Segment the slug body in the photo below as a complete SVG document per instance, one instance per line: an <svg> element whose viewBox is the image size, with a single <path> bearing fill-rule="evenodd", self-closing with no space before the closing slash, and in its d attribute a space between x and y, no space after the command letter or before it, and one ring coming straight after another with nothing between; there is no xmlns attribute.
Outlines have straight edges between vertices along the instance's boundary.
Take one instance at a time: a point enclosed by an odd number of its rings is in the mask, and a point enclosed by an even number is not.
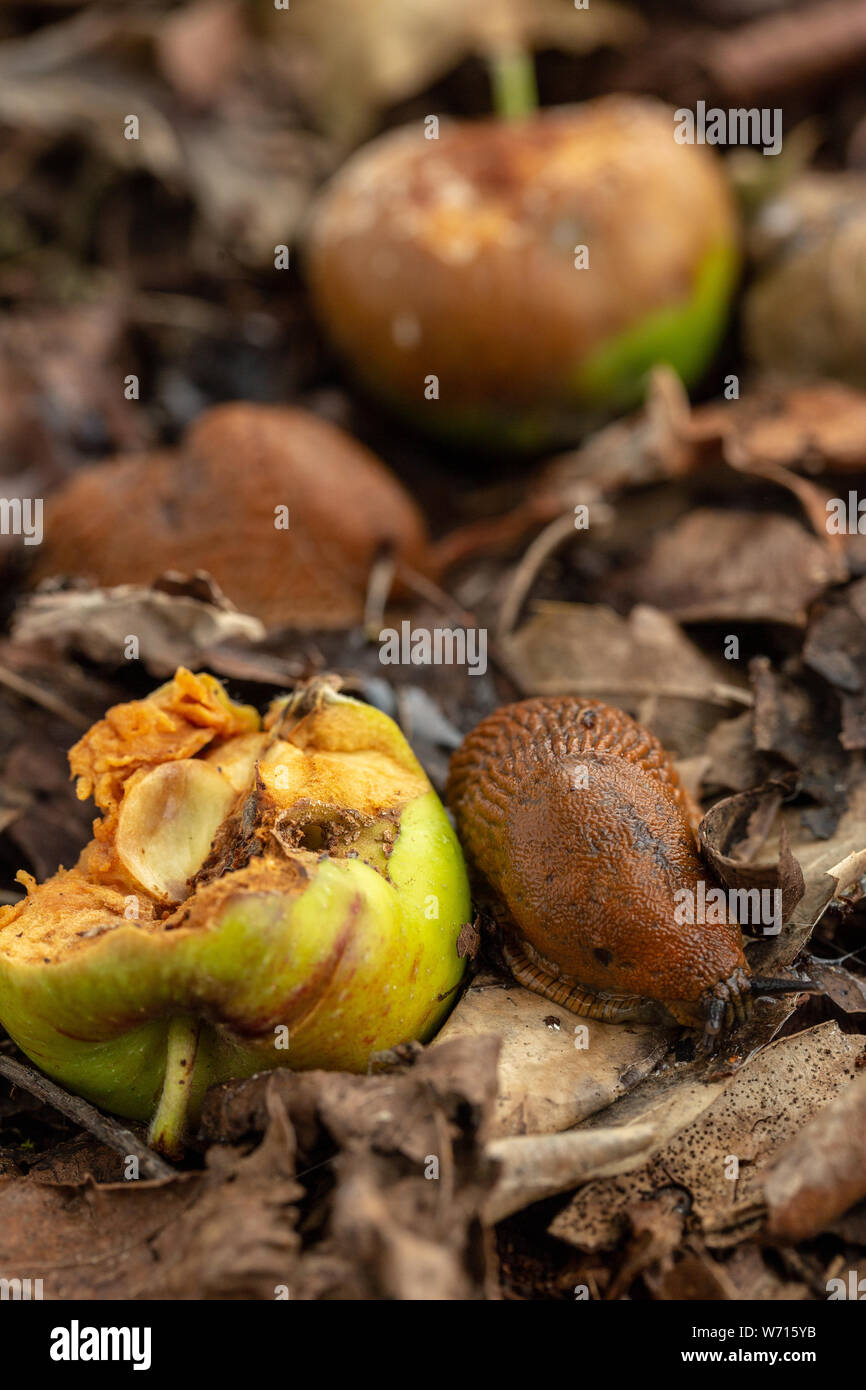
<svg viewBox="0 0 866 1390"><path fill-rule="evenodd" d="M446 797L455 814L459 836L471 863L486 879L504 912L505 959L522 984L579 1014L616 1021L670 1016L681 1024L703 1026L710 1037L745 1014L751 1001L749 976L738 923L686 923L677 920L678 890L694 893L706 873L697 851L695 829L698 813L658 740L623 712L595 701L545 696L496 710L468 735L452 759Z"/></svg>

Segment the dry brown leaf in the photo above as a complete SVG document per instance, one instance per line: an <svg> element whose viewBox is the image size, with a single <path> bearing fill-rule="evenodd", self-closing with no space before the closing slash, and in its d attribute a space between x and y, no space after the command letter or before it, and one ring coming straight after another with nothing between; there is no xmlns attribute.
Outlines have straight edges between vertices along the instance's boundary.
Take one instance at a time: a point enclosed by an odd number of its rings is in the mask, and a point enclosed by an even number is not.
<svg viewBox="0 0 866 1390"><path fill-rule="evenodd" d="M705 747L707 763L701 779L701 793L708 795L723 791L742 792L758 785L766 779L768 761L755 750L752 715L748 710L734 718L719 722L708 736Z"/></svg>
<svg viewBox="0 0 866 1390"><path fill-rule="evenodd" d="M866 578L850 585L839 595L827 600L812 617L802 652L803 662L824 677L838 692L842 713L841 746L850 750L866 748Z"/></svg>
<svg viewBox="0 0 866 1390"><path fill-rule="evenodd" d="M491 1133L497 1136L547 1133L562 1130L609 1104L613 1099L634 1087L651 1072L667 1048L671 1030L636 1024L622 1025L583 1020L516 984L505 985L494 977L484 977L471 984L437 1038L433 1048L456 1039L495 1036L501 1040L496 1101Z"/></svg>
<svg viewBox="0 0 866 1390"><path fill-rule="evenodd" d="M478 1216L495 1176L495 1164L483 1155L484 1129L495 1086L495 1042L474 1039L420 1054L410 1068L366 1078L337 1073L274 1073L214 1089L210 1095L204 1126L211 1143L205 1173L187 1172L165 1182L130 1181L105 1185L88 1181L58 1184L45 1172L34 1179L0 1175L0 1265L6 1278L42 1278L46 1298L262 1299L291 1298L472 1298L483 1293L484 1254ZM308 1219L303 1248L297 1228L301 1203ZM439 1164L437 1181L426 1177L432 1158Z"/></svg>
<svg viewBox="0 0 866 1390"><path fill-rule="evenodd" d="M673 1184L690 1196L690 1225L699 1229L710 1246L726 1247L759 1230L764 1215L762 1181L773 1157L798 1131L850 1082L865 1039L842 1034L835 1023L828 1023L798 1035L782 1039L760 1053L725 1086L709 1088L709 1103L638 1171L622 1168L616 1181L595 1181L585 1186L551 1224L550 1233L585 1250L610 1246L625 1234L630 1204ZM731 1159L738 1160L736 1177Z"/></svg>
<svg viewBox="0 0 866 1390"><path fill-rule="evenodd" d="M836 382L821 381L784 391L770 384L743 397L737 405L723 407L704 407L694 412L693 423L699 429L712 418L710 412L716 409L720 432L724 432L732 453L746 465L751 462L780 467L797 467L810 474L829 472L862 471L866 466L866 395Z"/></svg>
<svg viewBox="0 0 866 1390"><path fill-rule="evenodd" d="M229 243L240 257L255 264L273 262L275 245L291 243L315 187L332 166L333 156L324 140L300 128L290 111L275 112L258 98L257 87L268 55L236 46L229 58L245 57L244 97L230 101L224 82L219 89L224 102L203 122L197 113L179 108L174 92L152 72L129 64L125 49L159 44L161 16L141 10L113 13L87 11L0 46L0 117L10 125L52 138L77 134L122 170L144 168L171 187L189 188L212 232ZM213 71L202 72L200 60L193 74L188 38L183 59L169 37L160 57L175 83L202 98L212 94ZM129 138L125 133L129 114L139 119L139 138ZM209 68L216 68L213 43Z"/></svg>
<svg viewBox="0 0 866 1390"><path fill-rule="evenodd" d="M767 657L756 657L749 668L754 690L753 733L757 750L774 756L797 772L801 789L817 803L819 808L803 812L803 822L814 835L827 838L848 803L853 788L863 780L862 761L844 753L837 735L837 723L831 700L822 698L797 671L783 674L774 670Z"/></svg>
<svg viewBox="0 0 866 1390"><path fill-rule="evenodd" d="M653 542L646 557L624 575L624 587L683 622L727 621L734 622L773 622L805 626L807 606L831 584L843 581L847 574L841 558L792 519L782 515L702 509L692 511Z"/></svg>
<svg viewBox="0 0 866 1390"><path fill-rule="evenodd" d="M810 978L820 985L824 993L839 1009L848 1014L866 1014L866 981L846 970L844 966L814 957L807 957L807 967Z"/></svg>
<svg viewBox="0 0 866 1390"><path fill-rule="evenodd" d="M866 1074L861 1074L794 1137L778 1156L764 1182L764 1190L769 1212L769 1231L783 1241L799 1241L822 1231L866 1195ZM861 1051L860 1060L866 1058L866 1052Z"/></svg>
<svg viewBox="0 0 866 1390"><path fill-rule="evenodd" d="M748 692L721 662L714 664L700 652L669 615L639 602L625 619L607 606L542 602L522 628L500 640L501 652L523 695L568 694L597 698L625 709L642 724L649 726L669 749L683 756L701 751L708 731L725 712L749 701Z"/></svg>
<svg viewBox="0 0 866 1390"><path fill-rule="evenodd" d="M254 644L266 636L262 622L236 610L213 582L202 575L169 593L157 586L127 585L102 590L83 583L64 588L45 586L23 600L13 620L12 640L25 646L43 644L57 651L82 653L92 660L116 667L124 657L131 635L137 639L136 657L156 676L172 675L178 666L198 667L207 663L203 656L222 643Z"/></svg>
<svg viewBox="0 0 866 1390"><path fill-rule="evenodd" d="M122 314L117 304L102 303L67 304L6 314L0 324L0 469L7 479L14 474L32 480L34 496L62 477L62 465L95 449L143 447L150 442L150 426L143 412L132 412L114 385L130 368L130 347L124 343ZM4 495L9 496L9 481L4 481Z"/></svg>
<svg viewBox="0 0 866 1390"><path fill-rule="evenodd" d="M534 478L529 501L546 520L577 503L680 476L693 466L692 415L688 396L680 378L670 367L658 365L649 373L645 403L640 410L597 431L578 449L566 452L550 460Z"/></svg>

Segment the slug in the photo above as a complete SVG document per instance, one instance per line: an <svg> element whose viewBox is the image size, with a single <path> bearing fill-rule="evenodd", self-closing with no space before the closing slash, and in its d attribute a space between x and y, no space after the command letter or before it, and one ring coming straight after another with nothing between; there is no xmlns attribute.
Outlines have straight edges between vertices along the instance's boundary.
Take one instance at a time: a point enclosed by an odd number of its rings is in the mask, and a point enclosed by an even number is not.
<svg viewBox="0 0 866 1390"><path fill-rule="evenodd" d="M507 706L489 715L465 739L452 757L446 793L467 858L493 891L503 929L505 961L518 982L575 1013L609 1022L670 1018L679 1024L702 1027L709 1051L722 1030L747 1017L755 994L809 989L809 981L758 980L749 973L739 923L681 923L676 910L679 890L694 892L706 872L698 853L696 830L700 814L659 741L624 712L593 700L543 696Z"/></svg>

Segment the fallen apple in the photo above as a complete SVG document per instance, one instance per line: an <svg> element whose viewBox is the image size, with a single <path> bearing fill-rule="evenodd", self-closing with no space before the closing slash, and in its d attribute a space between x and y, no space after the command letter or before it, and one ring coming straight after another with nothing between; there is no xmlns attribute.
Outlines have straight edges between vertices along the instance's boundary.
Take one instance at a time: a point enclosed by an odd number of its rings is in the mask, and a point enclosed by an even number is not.
<svg viewBox="0 0 866 1390"><path fill-rule="evenodd" d="M533 447L572 436L589 422L637 402L649 367L666 361L689 383L703 372L724 328L738 264L738 227L733 200L718 158L705 147L675 143L673 112L655 100L610 96L570 107L550 108L520 121L443 122L436 139L426 139L422 123L382 135L351 158L322 193L311 222L307 258L311 292L325 328L364 383L424 428L480 443Z"/></svg>
<svg viewBox="0 0 866 1390"><path fill-rule="evenodd" d="M450 1007L464 968L455 943L469 912L468 882L460 848L441 803L399 729L386 715L319 680L272 704L263 722L254 709L232 703L216 678L183 670L148 698L115 707L69 752L81 798L93 795L103 815L77 865L39 884L22 872L28 897L0 913L0 1022L33 1062L72 1090L124 1117L151 1122L151 1142L175 1155L210 1083L277 1067L364 1070L372 1052L431 1035Z"/></svg>

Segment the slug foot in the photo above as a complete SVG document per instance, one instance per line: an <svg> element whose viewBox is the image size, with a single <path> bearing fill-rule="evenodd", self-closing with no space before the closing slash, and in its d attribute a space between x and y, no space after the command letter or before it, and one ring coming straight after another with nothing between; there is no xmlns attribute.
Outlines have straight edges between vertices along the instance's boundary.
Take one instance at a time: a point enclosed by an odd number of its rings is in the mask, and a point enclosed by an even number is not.
<svg viewBox="0 0 866 1390"><path fill-rule="evenodd" d="M613 996L600 994L565 977L557 977L531 960L524 951L507 942L503 946L503 957L515 979L526 988L546 998L577 1015L607 1022L648 1021L647 1001L636 995Z"/></svg>

